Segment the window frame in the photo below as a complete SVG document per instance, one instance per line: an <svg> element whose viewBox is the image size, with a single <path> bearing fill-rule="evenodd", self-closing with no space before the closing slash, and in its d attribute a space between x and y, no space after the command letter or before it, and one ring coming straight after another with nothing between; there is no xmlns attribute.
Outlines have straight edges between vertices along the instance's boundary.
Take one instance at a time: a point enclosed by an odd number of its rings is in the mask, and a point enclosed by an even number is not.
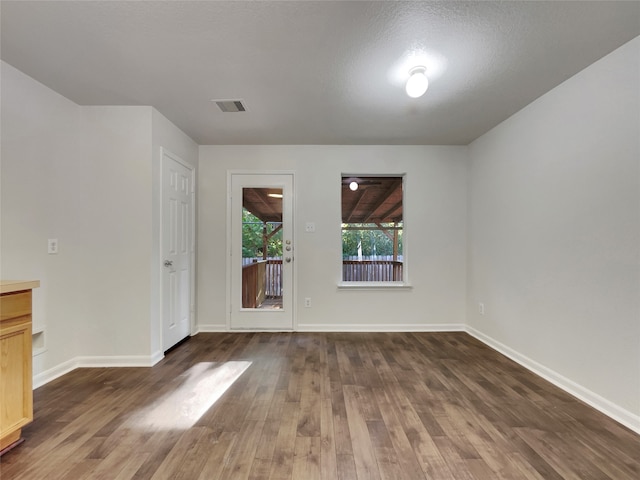
<svg viewBox="0 0 640 480"><path fill-rule="evenodd" d="M370 289L374 290L387 289L391 290L406 289L413 288L409 282L408 253L408 239L406 223L407 176L406 172L396 173L348 173L342 172L339 179L340 185L340 221L339 238L340 244L339 271L337 284L338 290L351 290L349 289L364 290ZM345 281L343 278L343 249L342 236L343 232L342 211L342 186L344 179L350 177L368 177L401 178L402 204L403 213L402 218L402 280L394 281Z"/></svg>

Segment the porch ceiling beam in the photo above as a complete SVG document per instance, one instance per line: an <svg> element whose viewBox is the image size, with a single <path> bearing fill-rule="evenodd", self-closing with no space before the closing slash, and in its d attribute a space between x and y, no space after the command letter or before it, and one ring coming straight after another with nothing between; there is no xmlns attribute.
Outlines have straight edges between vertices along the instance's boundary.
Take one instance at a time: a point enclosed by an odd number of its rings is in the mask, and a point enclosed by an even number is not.
<svg viewBox="0 0 640 480"><path fill-rule="evenodd" d="M345 223L350 223L353 215L362 201L365 195L366 191L366 189L362 189L353 207L346 216Z"/></svg>
<svg viewBox="0 0 640 480"><path fill-rule="evenodd" d="M399 177L393 182L385 192L385 193L381 195L376 203L374 204L369 213L363 221L362 223L367 223L368 220L373 217L376 210L387 201L387 200L402 184L402 178ZM379 219L384 221L384 218Z"/></svg>
<svg viewBox="0 0 640 480"><path fill-rule="evenodd" d="M273 213L279 214L281 212L279 212L271 206L268 200L268 196L261 190L263 189L253 189L253 190L257 197L266 208Z"/></svg>
<svg viewBox="0 0 640 480"><path fill-rule="evenodd" d="M380 216L381 221L385 221L385 219L389 218L391 214L395 212L400 208L402 207L402 200L398 202L395 205L385 212Z"/></svg>
<svg viewBox="0 0 640 480"><path fill-rule="evenodd" d="M376 224L383 233L393 242L394 240L394 234L391 233L390 230L381 225L381 223L377 222L376 223Z"/></svg>

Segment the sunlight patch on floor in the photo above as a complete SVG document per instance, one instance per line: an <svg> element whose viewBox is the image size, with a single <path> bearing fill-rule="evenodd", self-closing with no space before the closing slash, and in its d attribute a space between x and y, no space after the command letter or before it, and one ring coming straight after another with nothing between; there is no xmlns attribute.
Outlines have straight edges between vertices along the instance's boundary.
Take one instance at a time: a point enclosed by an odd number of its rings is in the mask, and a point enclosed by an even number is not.
<svg viewBox="0 0 640 480"><path fill-rule="evenodd" d="M179 378L184 381L172 392L160 398L134 415L136 426L147 429L152 428L163 430L190 429L212 405L224 394L252 363L247 361L230 361L225 363L207 362L201 362L192 367Z"/></svg>

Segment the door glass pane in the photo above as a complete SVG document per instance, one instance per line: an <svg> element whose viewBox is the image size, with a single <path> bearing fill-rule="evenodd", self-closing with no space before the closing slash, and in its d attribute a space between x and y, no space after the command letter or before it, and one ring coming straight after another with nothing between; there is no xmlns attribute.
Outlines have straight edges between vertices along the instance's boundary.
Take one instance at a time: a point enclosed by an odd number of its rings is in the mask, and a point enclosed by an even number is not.
<svg viewBox="0 0 640 480"><path fill-rule="evenodd" d="M282 220L283 190L278 188L243 187L242 233L242 307L257 309L282 309L282 293L283 289L282 280L282 231L283 225Z"/></svg>

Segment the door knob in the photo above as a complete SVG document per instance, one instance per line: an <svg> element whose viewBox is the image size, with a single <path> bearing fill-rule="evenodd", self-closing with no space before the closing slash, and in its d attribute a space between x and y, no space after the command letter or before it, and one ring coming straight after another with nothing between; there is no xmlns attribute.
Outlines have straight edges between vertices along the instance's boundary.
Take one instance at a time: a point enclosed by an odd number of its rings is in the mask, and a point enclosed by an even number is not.
<svg viewBox="0 0 640 480"><path fill-rule="evenodd" d="M290 263L292 259L291 257L285 257L285 259L286 263Z"/></svg>
<svg viewBox="0 0 640 480"><path fill-rule="evenodd" d="M164 261L164 266L167 267L169 267L173 265L173 261L167 260Z"/></svg>

